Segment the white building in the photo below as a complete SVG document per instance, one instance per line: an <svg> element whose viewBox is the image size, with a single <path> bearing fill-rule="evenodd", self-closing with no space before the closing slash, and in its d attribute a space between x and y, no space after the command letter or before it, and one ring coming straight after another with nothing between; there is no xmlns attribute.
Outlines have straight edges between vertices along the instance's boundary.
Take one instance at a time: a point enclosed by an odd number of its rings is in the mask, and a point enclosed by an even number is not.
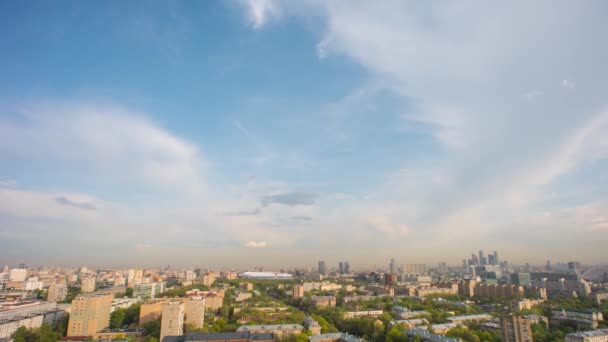
<svg viewBox="0 0 608 342"><path fill-rule="evenodd" d="M11 281L22 282L26 280L27 276L27 269L11 269L10 272L9 280Z"/></svg>

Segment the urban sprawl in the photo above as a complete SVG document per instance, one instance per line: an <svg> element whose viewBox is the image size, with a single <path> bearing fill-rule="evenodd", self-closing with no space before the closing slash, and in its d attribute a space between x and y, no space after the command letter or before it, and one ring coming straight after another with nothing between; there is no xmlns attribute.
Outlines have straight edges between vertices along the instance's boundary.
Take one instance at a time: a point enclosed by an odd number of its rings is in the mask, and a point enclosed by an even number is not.
<svg viewBox="0 0 608 342"><path fill-rule="evenodd" d="M242 270L179 269L168 266L154 269L97 269L83 266L79 268L6 265L0 273L0 342L54 341L259 342L283 341L287 342L438 341L526 341L608 342L608 325L604 319L608 312L608 267L581 264L577 262L513 265L499 259L497 251L487 255L480 251L454 265L442 261L434 265L398 263L394 258L377 270L358 271L345 261L332 266L323 261L308 269Z"/></svg>

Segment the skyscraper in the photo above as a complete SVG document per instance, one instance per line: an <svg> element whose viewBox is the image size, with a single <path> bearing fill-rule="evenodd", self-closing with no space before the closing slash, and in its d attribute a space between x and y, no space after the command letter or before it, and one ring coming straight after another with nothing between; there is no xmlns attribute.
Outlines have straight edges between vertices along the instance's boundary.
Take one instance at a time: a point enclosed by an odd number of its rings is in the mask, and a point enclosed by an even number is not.
<svg viewBox="0 0 608 342"><path fill-rule="evenodd" d="M162 306L161 323L160 341L162 341L165 336L174 336L183 334L184 316L184 304L180 302L176 301L167 303Z"/></svg>
<svg viewBox="0 0 608 342"><path fill-rule="evenodd" d="M395 274L396 272L396 267L395 260L396 259L392 258L391 257L389 267L389 271L391 274Z"/></svg>
<svg viewBox="0 0 608 342"><path fill-rule="evenodd" d="M494 257L495 265L500 265L500 262L497 251L494 251Z"/></svg>
<svg viewBox="0 0 608 342"><path fill-rule="evenodd" d="M483 250L479 250L478 255L479 253L479 265L487 265L487 260L483 252Z"/></svg>
<svg viewBox="0 0 608 342"><path fill-rule="evenodd" d="M345 274L349 274L350 272L350 266L348 262L346 261L342 262L339 262L339 268L338 270L341 275Z"/></svg>
<svg viewBox="0 0 608 342"><path fill-rule="evenodd" d="M113 295L109 294L85 294L77 296L72 302L71 307L71 313L68 324L67 336L92 336L97 332L108 327L109 323Z"/></svg>
<svg viewBox="0 0 608 342"><path fill-rule="evenodd" d="M325 276L326 274L326 266L325 261L319 261L318 264L318 273L321 275Z"/></svg>

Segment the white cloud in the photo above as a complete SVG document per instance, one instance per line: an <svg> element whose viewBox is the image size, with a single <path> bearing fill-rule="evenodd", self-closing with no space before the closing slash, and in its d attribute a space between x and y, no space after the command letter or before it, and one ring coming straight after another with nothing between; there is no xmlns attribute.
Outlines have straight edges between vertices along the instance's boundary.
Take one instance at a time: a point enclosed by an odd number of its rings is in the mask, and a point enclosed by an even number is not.
<svg viewBox="0 0 608 342"><path fill-rule="evenodd" d="M246 9L249 21L253 28L259 29L266 24L271 20L277 18L281 16L282 12L279 2L276 0L242 0L243 4Z"/></svg>
<svg viewBox="0 0 608 342"><path fill-rule="evenodd" d="M250 242L246 242L245 245L246 247L257 248L263 248L267 246L267 245L266 241L248 241Z"/></svg>
<svg viewBox="0 0 608 342"><path fill-rule="evenodd" d="M115 106L92 104L46 104L31 106L21 111L22 120L0 120L0 153L6 156L17 158L26 158L33 161L56 162L60 167L61 172L72 174L77 178L86 177L116 180L127 182L144 182L150 186L168 185L191 189L196 189L200 191L204 188L205 164L197 146L174 135L154 124L145 115Z"/></svg>
<svg viewBox="0 0 608 342"><path fill-rule="evenodd" d="M589 39L598 32L608 32L608 26L597 3L511 2L499 5L480 2L445 1L440 3L390 0L381 2L325 1L311 2L304 12L300 3L287 2L283 5L307 17L313 11L322 19L325 31L319 38L317 47L320 59L346 57L362 66L374 83L388 87L408 101L408 110L402 115L405 121L422 123L443 149L440 158L432 161L433 167L394 177L371 195L376 203L368 205L364 203L355 204L359 211L372 210L380 203L391 206L398 202L405 213L393 208L383 216L367 218L367 222L381 231L391 233L408 230L392 222L409 222L409 231L442 230L442 236L457 240L465 231L489 233L509 226L523 217L530 217L561 177L591 162L608 156L605 95L608 85L597 80L608 78L603 56L608 55L608 46ZM555 87L555 79L564 70L586 88L585 93L571 80L562 80L561 86L568 89L579 88L579 92L564 93ZM409 168L412 164L404 157L404 167ZM438 184L435 179L450 179Z"/></svg>

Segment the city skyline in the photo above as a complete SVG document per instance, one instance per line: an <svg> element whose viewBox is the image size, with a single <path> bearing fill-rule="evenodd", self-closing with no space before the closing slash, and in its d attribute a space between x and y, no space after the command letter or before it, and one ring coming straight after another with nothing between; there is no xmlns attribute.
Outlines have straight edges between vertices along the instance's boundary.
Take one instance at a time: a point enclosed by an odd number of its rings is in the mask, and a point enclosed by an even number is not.
<svg viewBox="0 0 608 342"><path fill-rule="evenodd" d="M516 264L579 261L602 265L608 257L608 178L608 83L608 46L593 38L608 32L607 3L598 1L576 2L442 3L242 0L193 3L179 2L145 4L113 2L1 3L0 38L4 51L0 59L0 236L0 264L36 263L121 266L198 265L237 267L316 267L322 259L329 271L345 260L354 268L378 265L418 263L458 265L481 249Z"/></svg>

